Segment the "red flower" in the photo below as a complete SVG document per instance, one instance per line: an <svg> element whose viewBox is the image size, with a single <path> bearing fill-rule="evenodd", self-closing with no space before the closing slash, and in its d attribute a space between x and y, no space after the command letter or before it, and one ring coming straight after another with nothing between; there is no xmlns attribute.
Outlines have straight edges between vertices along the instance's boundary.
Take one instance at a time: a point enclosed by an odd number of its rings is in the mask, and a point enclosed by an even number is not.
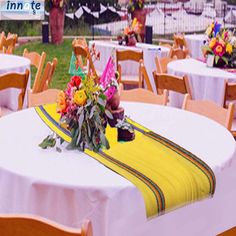
<svg viewBox="0 0 236 236"><path fill-rule="evenodd" d="M225 45L220 44L222 43L217 42L216 43L213 49L215 55L221 57L225 54Z"/></svg>
<svg viewBox="0 0 236 236"><path fill-rule="evenodd" d="M81 82L81 77L79 76L73 76L71 79L70 83L69 84L74 87L78 87L77 88L80 86Z"/></svg>

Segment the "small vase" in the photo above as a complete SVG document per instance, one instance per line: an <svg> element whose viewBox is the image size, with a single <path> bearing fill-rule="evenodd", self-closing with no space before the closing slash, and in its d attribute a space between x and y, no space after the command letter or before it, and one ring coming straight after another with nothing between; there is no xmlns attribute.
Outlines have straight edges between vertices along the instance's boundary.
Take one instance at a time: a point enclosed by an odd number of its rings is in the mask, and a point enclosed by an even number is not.
<svg viewBox="0 0 236 236"><path fill-rule="evenodd" d="M107 105L112 109L110 110L114 110L118 109L120 102L120 96L118 91L116 91L114 95L112 97L108 102Z"/></svg>
<svg viewBox="0 0 236 236"><path fill-rule="evenodd" d="M135 139L135 134L133 130L132 132L126 129L124 129L118 128L118 141L131 141Z"/></svg>
<svg viewBox="0 0 236 236"><path fill-rule="evenodd" d="M126 43L128 47L129 46L136 46L137 41L135 35L136 34L130 34L132 35L128 35L128 39Z"/></svg>
<svg viewBox="0 0 236 236"><path fill-rule="evenodd" d="M120 107L118 109L111 111L113 118L114 119L109 119L108 117L108 122L111 127L115 127L118 121L118 119L121 120L123 120L124 116L124 108Z"/></svg>

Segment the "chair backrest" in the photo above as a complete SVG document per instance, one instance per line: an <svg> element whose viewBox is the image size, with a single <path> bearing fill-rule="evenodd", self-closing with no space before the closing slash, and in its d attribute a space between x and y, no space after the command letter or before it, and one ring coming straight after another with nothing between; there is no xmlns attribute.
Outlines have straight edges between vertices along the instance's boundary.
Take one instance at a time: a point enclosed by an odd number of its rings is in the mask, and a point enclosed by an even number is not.
<svg viewBox="0 0 236 236"><path fill-rule="evenodd" d="M0 42L0 51L1 49L3 53L12 54L13 54L15 47L18 37L17 34L14 34L8 33L8 36L6 37L4 32L1 33Z"/></svg>
<svg viewBox="0 0 236 236"><path fill-rule="evenodd" d="M166 105L167 103L167 92L165 89L162 95L157 95L150 91L142 88L136 88L138 89L125 90L121 89L121 100L124 101L140 102L147 103L157 104L162 105Z"/></svg>
<svg viewBox="0 0 236 236"><path fill-rule="evenodd" d="M163 47L165 47L170 49L174 46L168 43L160 42L159 45Z"/></svg>
<svg viewBox="0 0 236 236"><path fill-rule="evenodd" d="M21 92L18 97L18 110L20 110L22 109L25 96L26 90L27 85L29 76L29 70L27 69L24 74L14 73L10 73L2 75L0 75L0 90L3 90L9 88L14 88L21 89Z"/></svg>
<svg viewBox="0 0 236 236"><path fill-rule="evenodd" d="M223 106L226 107L227 107L227 101L232 101L236 100L236 83L230 83L227 81L225 81L225 86L224 97L224 101Z"/></svg>
<svg viewBox="0 0 236 236"><path fill-rule="evenodd" d="M168 57L159 58L157 55L155 58L156 68L158 73L167 73L167 66L169 62L176 60L176 58L172 58Z"/></svg>
<svg viewBox="0 0 236 236"><path fill-rule="evenodd" d="M153 72L154 81L156 86L157 91L165 89L169 91L174 91L182 94L186 94L188 93L191 97L191 93L189 85L188 78L186 75L182 77L172 75L168 74L158 74L157 72Z"/></svg>
<svg viewBox="0 0 236 236"><path fill-rule="evenodd" d="M41 217L28 215L0 215L0 228L1 236L8 236L12 235L19 236L91 236L93 235L91 222L87 220L85 221L80 229L73 228L64 226Z"/></svg>
<svg viewBox="0 0 236 236"><path fill-rule="evenodd" d="M143 82L145 81L145 82L147 89L148 90L152 92L153 92L153 89L151 84L150 81L146 68L144 64L143 60L140 60L140 72L141 80L138 82L140 83L139 87L142 87Z"/></svg>
<svg viewBox="0 0 236 236"><path fill-rule="evenodd" d="M73 50L80 67L83 69L83 61L81 61L81 58L87 60L88 62L88 74L92 74L94 77L96 82L98 82L99 79L91 56L90 53L89 48L87 47L81 46L83 45L77 45L79 44L73 45L72 43Z"/></svg>
<svg viewBox="0 0 236 236"><path fill-rule="evenodd" d="M84 46L82 47L87 47L88 45L86 40L83 36L83 38L76 38L72 41L72 45L76 46L77 45Z"/></svg>
<svg viewBox="0 0 236 236"><path fill-rule="evenodd" d="M174 34L173 39L174 37L174 48L178 48L185 49L183 48L187 49L187 43L185 37L185 35L183 34Z"/></svg>
<svg viewBox="0 0 236 236"><path fill-rule="evenodd" d="M46 104L55 103L57 102L57 98L60 91L61 90L55 89L48 89L38 93L31 93L29 90L28 97L28 107L33 107Z"/></svg>
<svg viewBox="0 0 236 236"><path fill-rule="evenodd" d="M34 83L32 89L32 90L34 93L37 89L40 83L42 72L46 57L46 53L44 52L41 53L41 56L39 53L35 52L29 52L25 47L23 54L23 56L27 58L31 61L31 65L35 66L37 69L36 75L35 76Z"/></svg>
<svg viewBox="0 0 236 236"><path fill-rule="evenodd" d="M143 51L126 50L116 50L116 55L117 65L119 61L124 61L129 60L139 62L141 60L143 60Z"/></svg>
<svg viewBox="0 0 236 236"><path fill-rule="evenodd" d="M0 34L0 50L2 50L3 45L3 41L4 39L3 38L5 37L5 33L3 30Z"/></svg>
<svg viewBox="0 0 236 236"><path fill-rule="evenodd" d="M176 57L178 59L183 59L191 57L189 56L189 52L188 49L186 49L176 48L172 47L169 53L169 57L172 58Z"/></svg>
<svg viewBox="0 0 236 236"><path fill-rule="evenodd" d="M227 109L211 101L205 100L191 100L190 96L186 93L183 104L182 109L197 113L201 115L205 116L219 123L225 127L229 130L231 129L232 125L234 110L234 105L233 103L229 103L229 105Z"/></svg>
<svg viewBox="0 0 236 236"><path fill-rule="evenodd" d="M48 89L49 86L52 80L53 74L54 76L55 69L57 65L57 58L54 58L52 62L47 62L47 64L46 65L40 81L35 89L36 90L32 89L32 93L38 93L43 91L47 89Z"/></svg>

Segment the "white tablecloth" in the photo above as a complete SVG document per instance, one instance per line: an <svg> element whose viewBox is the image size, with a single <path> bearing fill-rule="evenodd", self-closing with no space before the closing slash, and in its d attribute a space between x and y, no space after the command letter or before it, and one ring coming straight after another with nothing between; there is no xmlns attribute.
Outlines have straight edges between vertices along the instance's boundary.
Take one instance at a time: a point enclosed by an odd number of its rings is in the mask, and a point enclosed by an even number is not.
<svg viewBox="0 0 236 236"><path fill-rule="evenodd" d="M90 41L89 44L89 48L94 42L97 51L100 52L101 58L100 56L100 60L95 62L95 66L99 71L103 71L108 60L111 55L113 54L116 61L115 52L117 50L132 50L139 51L143 50L144 58L144 63L151 83L153 90L156 91L155 85L152 74L153 70L156 70L155 57L156 56L160 57L164 57L168 56L169 50L168 48L161 46L154 45L150 44L138 43L137 42L136 47L130 47L119 45L118 46L118 42L114 41ZM138 75L138 64L134 62L129 62L125 61L127 62L121 62L122 72L123 73L127 75Z"/></svg>
<svg viewBox="0 0 236 236"><path fill-rule="evenodd" d="M173 235L178 236L205 236L214 235L236 224L235 214L236 210L235 200L236 196L236 189L234 185L236 180L235 142L230 133L222 126L204 117L174 108L135 103L122 103L127 115L158 133L170 139L203 159L214 171L217 183L214 197L187 206L147 221L145 211L144 201L136 187L125 179L86 155L77 151L68 151L64 150L60 153L54 149L42 150L37 146L50 132L49 128L44 124L33 109L29 109L4 117L0 119L0 213L31 213L40 215L70 226L76 227L80 226L84 218L91 219L94 227L94 236L141 236L145 235L154 236L169 236Z"/></svg>
<svg viewBox="0 0 236 236"><path fill-rule="evenodd" d="M202 52L202 47L204 44L204 42L207 38L207 36L203 34L193 34L189 35L185 35L185 38L192 58L201 59L203 59L204 58Z"/></svg>
<svg viewBox="0 0 236 236"><path fill-rule="evenodd" d="M18 73L24 73L26 69L30 69L30 60L26 58L13 55L0 54L0 75L7 73L17 72ZM16 89L6 89L8 90L0 91L0 106L5 106L9 108L14 111L16 111L18 107L18 97L20 90ZM26 94L24 102L24 109L27 105L27 94ZM30 76L29 78L27 87L30 88Z"/></svg>
<svg viewBox="0 0 236 236"><path fill-rule="evenodd" d="M187 75L188 76L193 99L197 99L201 100L202 99L211 100L219 104L219 105L223 105L224 93L224 81L227 79L232 82L236 82L236 73L231 73L221 69L207 67L206 63L193 59L185 59L183 60L179 60L172 62L168 63L168 73L173 74L179 76ZM171 92L170 95L170 101L171 105L178 107L182 107L183 96L177 93Z"/></svg>

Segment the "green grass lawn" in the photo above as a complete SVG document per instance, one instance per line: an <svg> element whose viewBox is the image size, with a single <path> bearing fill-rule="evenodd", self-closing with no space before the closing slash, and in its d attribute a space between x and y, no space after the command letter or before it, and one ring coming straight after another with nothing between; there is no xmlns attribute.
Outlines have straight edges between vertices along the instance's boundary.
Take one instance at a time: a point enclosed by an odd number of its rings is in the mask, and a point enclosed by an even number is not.
<svg viewBox="0 0 236 236"><path fill-rule="evenodd" d="M30 51L35 51L41 54L43 51L47 54L46 58L46 62L48 61L52 61L53 57L57 57L58 61L58 64L51 84L50 87L54 88L63 89L67 86L66 85L70 79L70 75L68 74L69 66L72 50L72 45L71 47L72 40L64 40L63 44L62 44L58 46L51 44L43 44L40 42L34 42L23 45L15 49L15 54L20 55L24 54L23 53L24 48L27 48L29 52ZM31 87L32 85L34 80L36 69L35 69L31 67Z"/></svg>

